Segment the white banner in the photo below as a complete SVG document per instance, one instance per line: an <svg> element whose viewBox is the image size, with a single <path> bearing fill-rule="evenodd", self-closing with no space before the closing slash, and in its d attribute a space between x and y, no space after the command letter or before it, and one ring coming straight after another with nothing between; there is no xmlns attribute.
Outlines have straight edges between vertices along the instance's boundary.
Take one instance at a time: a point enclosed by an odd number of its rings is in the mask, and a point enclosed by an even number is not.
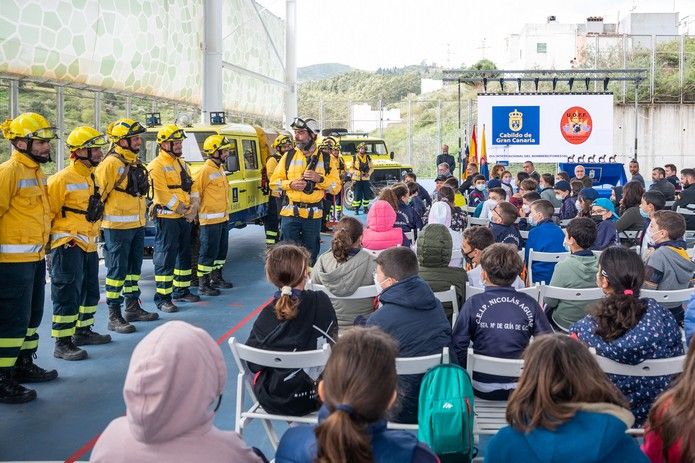
<svg viewBox="0 0 695 463"><path fill-rule="evenodd" d="M498 161L521 162L528 160L536 162L567 162L569 157L582 155L611 156L613 148L613 94L577 94L535 95L522 94L518 95L478 95L478 153L482 142L482 130L485 125L486 144L489 165Z"/></svg>

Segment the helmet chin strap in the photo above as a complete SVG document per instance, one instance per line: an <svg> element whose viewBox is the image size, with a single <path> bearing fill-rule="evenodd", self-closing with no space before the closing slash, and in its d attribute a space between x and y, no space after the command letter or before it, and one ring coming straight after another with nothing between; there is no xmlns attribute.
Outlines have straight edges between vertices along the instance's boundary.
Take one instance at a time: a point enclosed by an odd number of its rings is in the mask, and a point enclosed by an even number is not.
<svg viewBox="0 0 695 463"><path fill-rule="evenodd" d="M134 147L133 149L131 142L133 137L129 137L124 140L126 140L128 149L132 152L136 154L138 154L140 150L140 148L135 149Z"/></svg>
<svg viewBox="0 0 695 463"><path fill-rule="evenodd" d="M50 149L47 157L38 156L32 153L33 139L27 139L27 147L24 149L20 149L17 145L13 143L13 147L19 152L27 156L36 162L40 164L48 163L52 161Z"/></svg>
<svg viewBox="0 0 695 463"><path fill-rule="evenodd" d="M87 157L78 157L79 160L87 161L90 165L92 167L96 167L99 163L100 162L95 162L92 156L93 150L93 148L88 148L87 155Z"/></svg>
<svg viewBox="0 0 695 463"><path fill-rule="evenodd" d="M165 149L161 144L160 147L161 149L171 155L178 158L184 153L182 152L176 153L173 149L173 142L169 141L168 143L170 144L170 149Z"/></svg>

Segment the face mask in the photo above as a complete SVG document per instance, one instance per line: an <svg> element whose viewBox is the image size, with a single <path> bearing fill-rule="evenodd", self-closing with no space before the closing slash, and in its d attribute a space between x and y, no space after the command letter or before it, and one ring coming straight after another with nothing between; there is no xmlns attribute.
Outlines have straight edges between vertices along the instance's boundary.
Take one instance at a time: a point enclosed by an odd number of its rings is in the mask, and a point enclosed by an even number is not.
<svg viewBox="0 0 695 463"><path fill-rule="evenodd" d="M523 206L522 204L522 210L525 212L523 213L529 214L530 212L530 206L526 204L524 204Z"/></svg>
<svg viewBox="0 0 695 463"><path fill-rule="evenodd" d="M511 185L512 181L512 179L510 178L505 178L507 179L502 179L502 183L506 184L507 185Z"/></svg>
<svg viewBox="0 0 695 463"><path fill-rule="evenodd" d="M563 241L563 246L567 252L571 252L570 244L565 241Z"/></svg>
<svg viewBox="0 0 695 463"><path fill-rule="evenodd" d="M530 215L527 219L528 223L532 226L535 226L539 223L531 216Z"/></svg>
<svg viewBox="0 0 695 463"><path fill-rule="evenodd" d="M375 273L373 277L374 279L374 284L376 288L377 294L381 294L383 290L383 288L378 280L378 278L376 274Z"/></svg>
<svg viewBox="0 0 695 463"><path fill-rule="evenodd" d="M646 219L649 218L649 214L645 212L645 211L640 208L639 211L641 216Z"/></svg>
<svg viewBox="0 0 695 463"><path fill-rule="evenodd" d="M575 202L575 206L578 211L581 210L581 205L579 201L580 200L576 200Z"/></svg>
<svg viewBox="0 0 695 463"><path fill-rule="evenodd" d="M556 194L555 196L558 201L563 201L564 199L564 197L560 195L558 195Z"/></svg>
<svg viewBox="0 0 695 463"><path fill-rule="evenodd" d="M487 188L486 187L484 184L480 184L476 185L476 187L477 190L482 192L483 191Z"/></svg>
<svg viewBox="0 0 695 463"><path fill-rule="evenodd" d="M591 218L597 224L603 221L603 216L598 214L593 214L592 213Z"/></svg>

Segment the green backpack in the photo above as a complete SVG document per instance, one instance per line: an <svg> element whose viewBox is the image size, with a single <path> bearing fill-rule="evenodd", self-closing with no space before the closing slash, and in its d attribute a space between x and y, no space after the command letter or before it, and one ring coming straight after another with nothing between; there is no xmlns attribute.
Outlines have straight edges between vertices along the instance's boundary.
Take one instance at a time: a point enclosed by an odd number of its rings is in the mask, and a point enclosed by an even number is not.
<svg viewBox="0 0 695 463"><path fill-rule="evenodd" d="M421 383L419 398L418 425L418 439L426 443L438 456L453 458L457 461L471 461L477 452L474 446L473 428L474 424L474 394L470 378L466 370L456 364L441 364L429 370L425 375Z"/></svg>

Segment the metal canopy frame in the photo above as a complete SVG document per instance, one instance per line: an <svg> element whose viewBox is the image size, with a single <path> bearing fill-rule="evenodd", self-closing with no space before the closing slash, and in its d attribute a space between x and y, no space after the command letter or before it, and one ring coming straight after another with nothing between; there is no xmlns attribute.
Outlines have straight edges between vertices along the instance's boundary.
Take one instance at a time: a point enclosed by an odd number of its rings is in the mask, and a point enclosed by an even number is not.
<svg viewBox="0 0 695 463"><path fill-rule="evenodd" d="M444 70L443 82L457 82L458 88L458 109L459 157L463 155L461 132L462 127L461 112L461 84L482 84L484 92L478 94L528 95L528 92L521 92L521 86L523 82L534 82L536 92L531 94L603 94L607 93L609 81L633 82L635 86L635 97L634 101L635 109L634 158L637 159L638 141L638 124L639 86L641 82L647 80L648 69L637 68L635 69L576 69L556 70L552 69L526 70ZM551 92L538 92L540 82L549 82L553 83ZM603 83L603 91L589 91L590 82ZM517 84L517 92L504 92L504 83ZM502 92L488 92L488 83L498 83ZM556 91L557 83L567 83L570 91ZM574 85L585 83L585 91L572 91ZM463 162L459 162L459 176L462 176Z"/></svg>

